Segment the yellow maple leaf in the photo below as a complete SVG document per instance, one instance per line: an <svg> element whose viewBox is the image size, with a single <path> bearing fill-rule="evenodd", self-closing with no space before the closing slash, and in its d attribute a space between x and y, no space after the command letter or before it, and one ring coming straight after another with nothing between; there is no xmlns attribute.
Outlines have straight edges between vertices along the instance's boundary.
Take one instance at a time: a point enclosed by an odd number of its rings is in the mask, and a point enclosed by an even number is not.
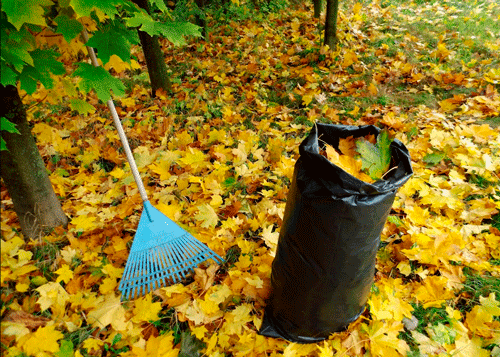
<svg viewBox="0 0 500 357"><path fill-rule="evenodd" d="M412 314L413 308L403 297L401 291L403 291L404 287L401 279L383 278L376 285L378 288L378 293L371 294L368 303L370 307L370 311L375 320L390 320L401 321L405 317L411 318Z"/></svg>
<svg viewBox="0 0 500 357"><path fill-rule="evenodd" d="M143 357L177 357L179 353L179 348L174 347L174 342L173 331L159 336L151 336L147 341L143 347L133 346L130 354L126 356Z"/></svg>
<svg viewBox="0 0 500 357"><path fill-rule="evenodd" d="M452 290L448 289L447 284L447 278L440 276L428 276L423 282L416 290L416 297L419 301L424 302L423 306L424 308L435 307L440 307L447 299L451 299L455 297L455 295Z"/></svg>
<svg viewBox="0 0 500 357"><path fill-rule="evenodd" d="M202 151L198 149L194 149L190 147L188 151L186 153L183 158L179 159L178 161L184 165L184 166L189 165L191 169L195 172L196 172L207 165L207 160L206 156Z"/></svg>
<svg viewBox="0 0 500 357"><path fill-rule="evenodd" d="M63 333L55 329L55 325L47 325L47 326L38 328L35 332L27 336L27 340L22 343L22 347L25 353L29 355L37 355L44 352L55 353L59 351L59 346L58 341L64 337Z"/></svg>
<svg viewBox="0 0 500 357"><path fill-rule="evenodd" d="M64 283L67 283L73 278L74 274L74 273L70 268L68 264L63 264L59 269L54 272L57 274L58 274L58 279L57 277L56 282L64 281Z"/></svg>
<svg viewBox="0 0 500 357"><path fill-rule="evenodd" d="M199 301L198 303L201 309L204 313L205 314L209 316L213 315L219 312L220 310L218 304L215 302L206 297L205 298L205 299Z"/></svg>
<svg viewBox="0 0 500 357"><path fill-rule="evenodd" d="M58 132L59 132L57 129L50 126L44 123L36 123L31 131L35 134L38 141L43 143L50 144L56 140L56 139L60 138Z"/></svg>
<svg viewBox="0 0 500 357"><path fill-rule="evenodd" d="M356 53L354 51L348 50L344 55L342 65L342 67L346 68L347 67L359 61L358 60Z"/></svg>
<svg viewBox="0 0 500 357"><path fill-rule="evenodd" d="M271 256L274 256L276 252L278 240L279 238L279 232L273 232L274 225L269 225L263 229L262 236L266 244L270 249L270 252Z"/></svg>
<svg viewBox="0 0 500 357"><path fill-rule="evenodd" d="M20 340L23 336L30 334L30 330L22 323L13 322L9 321L2 321L2 335L7 336L15 336L16 340Z"/></svg>
<svg viewBox="0 0 500 357"><path fill-rule="evenodd" d="M94 217L86 215L81 215L71 220L71 225L75 226L74 227L74 230L79 231L87 231L92 229L96 227L95 222L97 218L98 217Z"/></svg>
<svg viewBox="0 0 500 357"><path fill-rule="evenodd" d="M18 282L16 285L16 291L23 293L27 292L29 288L29 280L28 283L24 283Z"/></svg>
<svg viewBox="0 0 500 357"><path fill-rule="evenodd" d="M375 95L378 94L378 89L375 83L371 82L368 86L368 90L371 95Z"/></svg>
<svg viewBox="0 0 500 357"><path fill-rule="evenodd" d="M476 305L471 311L466 313L466 324L469 328L472 331L476 334L485 337L492 337L492 331L493 329L491 325L493 321L494 316L500 316L500 303L495 298L495 294L491 293L487 298L480 296L480 305Z"/></svg>
<svg viewBox="0 0 500 357"><path fill-rule="evenodd" d="M63 287L58 283L54 282L50 282L41 286L36 289L40 294L40 296L37 301L42 311L52 307L53 314L64 313L66 302L68 302L70 298L69 295Z"/></svg>
<svg viewBox="0 0 500 357"><path fill-rule="evenodd" d="M157 321L159 317L157 317L162 308L161 306L161 302L152 302L152 294L148 294L135 300L135 306L133 310L133 316L131 319L132 321L137 323L146 322Z"/></svg>
<svg viewBox="0 0 500 357"><path fill-rule="evenodd" d="M319 353L318 357L329 357L334 356L334 352L330 344L326 341L324 341L322 346L318 344L318 347Z"/></svg>
<svg viewBox="0 0 500 357"><path fill-rule="evenodd" d="M125 314L127 314L120 300L120 297L112 295L107 295L101 299L100 299L96 308L87 315L88 322L94 326L102 329L109 325L111 325L116 331L127 331L130 327L131 323L127 321Z"/></svg>
<svg viewBox="0 0 500 357"><path fill-rule="evenodd" d="M438 342L432 340L425 335L419 332L415 331L411 331L412 336L414 340L418 343L418 348L420 352L425 355L432 355L437 356L441 353L445 353L446 350L442 344Z"/></svg>
<svg viewBox="0 0 500 357"><path fill-rule="evenodd" d="M490 357L490 351L486 350L481 347L482 343L481 338L477 337L473 337L471 340L467 335L463 335L455 341L455 349L449 352L451 356L458 357Z"/></svg>
<svg viewBox="0 0 500 357"><path fill-rule="evenodd" d="M404 329L403 324L400 322L387 323L387 322L377 320L370 323L369 327L366 323L361 324L361 329L365 331L368 335L371 355L375 357L399 357L406 354L409 350L409 348L405 341L398 338L398 334Z"/></svg>
<svg viewBox="0 0 500 357"><path fill-rule="evenodd" d="M162 160L161 162L157 163L155 162L148 166L148 169L157 174L160 175L160 181L168 180L171 176L170 171L169 173L170 167L170 163L166 162Z"/></svg>
<svg viewBox="0 0 500 357"><path fill-rule="evenodd" d="M122 73L126 70L131 68L130 64L124 61L118 56L114 54L110 57L110 59L109 60L104 67L107 71L108 70L112 68L118 73Z"/></svg>
<svg viewBox="0 0 500 357"><path fill-rule="evenodd" d="M302 96L302 101L305 106L308 106L312 101L314 97L314 94L307 94Z"/></svg>
<svg viewBox="0 0 500 357"><path fill-rule="evenodd" d="M181 314L182 321L189 320L193 322L195 326L209 323L218 319L222 316L223 312L219 310L218 312L210 315L206 314L200 305L199 300L195 300L191 301L188 301L185 303L176 307L176 311Z"/></svg>
<svg viewBox="0 0 500 357"><path fill-rule="evenodd" d="M107 294L112 292L115 291L115 290L118 285L116 278L104 278L102 282L99 286L99 292L102 294Z"/></svg>
<svg viewBox="0 0 500 357"><path fill-rule="evenodd" d="M103 345L104 345L104 341L94 338L89 338L84 341L83 342L83 347L89 351L87 352L91 352L92 350L99 351L100 351Z"/></svg>
<svg viewBox="0 0 500 357"><path fill-rule="evenodd" d="M207 328L204 326L199 326L191 329L192 334L198 339L201 340L205 339L205 336L208 332Z"/></svg>
<svg viewBox="0 0 500 357"><path fill-rule="evenodd" d="M283 356L286 357L310 356L317 348L315 344L307 344L291 343L284 349L283 354Z"/></svg>
<svg viewBox="0 0 500 357"><path fill-rule="evenodd" d="M224 332L228 334L232 334L241 335L246 324L247 323L252 321L252 316L251 318L250 313L253 309L252 305L248 304L243 304L238 306L230 312L225 314L224 318L225 318L226 322L224 325Z"/></svg>
<svg viewBox="0 0 500 357"><path fill-rule="evenodd" d="M218 304L225 302L227 298L234 294L233 293L229 288L227 285L214 285L207 293L208 298Z"/></svg>
<svg viewBox="0 0 500 357"><path fill-rule="evenodd" d="M198 210L199 212L195 215L195 219L199 220L197 221L202 221L201 227L207 228L216 226L218 222L218 217L213 207L212 208L209 204L206 204L198 206Z"/></svg>
<svg viewBox="0 0 500 357"><path fill-rule="evenodd" d="M109 174L114 178L118 179L122 179L125 175L126 174L124 170L123 169L119 167L115 167Z"/></svg>

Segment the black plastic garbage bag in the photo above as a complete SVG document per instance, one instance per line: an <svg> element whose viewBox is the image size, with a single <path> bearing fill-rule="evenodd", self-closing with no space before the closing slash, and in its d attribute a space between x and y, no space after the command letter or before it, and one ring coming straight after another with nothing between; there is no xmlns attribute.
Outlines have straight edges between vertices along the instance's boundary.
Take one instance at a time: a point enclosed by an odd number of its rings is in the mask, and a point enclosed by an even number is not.
<svg viewBox="0 0 500 357"><path fill-rule="evenodd" d="M391 166L384 178L372 184L359 180L332 163L318 152L324 141L338 149L339 138L358 137L381 132L373 125L361 126L329 125L317 123L299 147L300 156L295 165L294 175L288 197L275 258L273 262L271 279L272 291L265 310L264 319L259 333L264 336L282 338L293 342L308 343L324 340L332 333L343 330L363 312L373 282L376 255L380 241L380 235L394 200L396 192L412 175L411 160L407 149L400 141L394 140L391 145Z"/></svg>

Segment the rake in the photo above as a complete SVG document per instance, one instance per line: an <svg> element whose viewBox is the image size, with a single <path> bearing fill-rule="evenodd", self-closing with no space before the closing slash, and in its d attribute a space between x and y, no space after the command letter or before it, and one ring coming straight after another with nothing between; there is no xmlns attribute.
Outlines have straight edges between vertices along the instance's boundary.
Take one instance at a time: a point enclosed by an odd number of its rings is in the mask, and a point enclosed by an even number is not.
<svg viewBox="0 0 500 357"><path fill-rule="evenodd" d="M150 203L125 134L112 99L108 99L107 104L110 110L134 178L139 190L140 195L143 201L143 209L123 275L118 288L125 299L138 297L163 286L179 282L186 278L202 262L211 259L220 264L224 262L222 258L154 207ZM93 66L100 66L93 48L87 46ZM85 30L82 35L87 43L88 36Z"/></svg>

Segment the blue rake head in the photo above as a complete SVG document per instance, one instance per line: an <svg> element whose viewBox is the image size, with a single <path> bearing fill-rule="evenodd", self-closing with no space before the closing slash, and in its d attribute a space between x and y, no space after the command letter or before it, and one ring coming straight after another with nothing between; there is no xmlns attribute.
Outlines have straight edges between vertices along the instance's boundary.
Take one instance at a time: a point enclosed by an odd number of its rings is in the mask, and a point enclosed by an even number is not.
<svg viewBox="0 0 500 357"><path fill-rule="evenodd" d="M133 298L140 296L163 286L180 282L193 271L202 262L211 259L220 264L224 262L222 258L151 205L149 201L144 201L144 207L119 287L124 299Z"/></svg>

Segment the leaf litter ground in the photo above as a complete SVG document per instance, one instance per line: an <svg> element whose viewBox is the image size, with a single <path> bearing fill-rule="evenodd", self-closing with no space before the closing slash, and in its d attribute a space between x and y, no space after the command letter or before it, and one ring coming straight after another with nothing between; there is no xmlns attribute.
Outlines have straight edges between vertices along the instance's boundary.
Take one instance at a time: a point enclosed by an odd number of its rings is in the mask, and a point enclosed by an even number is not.
<svg viewBox="0 0 500 357"><path fill-rule="evenodd" d="M318 26L309 7L278 15L270 14L267 20L250 20L214 26L209 43L193 42L178 50L164 44L165 55L174 75L174 95L151 98L140 71L114 59L114 71L129 87L128 95L115 100L153 204L228 260L224 267L202 266L191 279L130 302L120 302L117 287L140 214L141 202L106 109L93 97L83 98L98 109L84 118L52 100L58 93L41 90L25 100L32 104L29 113L37 141L66 214L73 218L68 230L58 229L37 240L24 242L7 192L2 183L2 273L1 277L2 349L6 356L66 356L177 356L186 353L214 356L421 356L425 355L484 356L499 355L500 303L500 220L499 211L500 136L497 128L500 109L499 39L489 34L499 27L499 9L493 0L472 4L448 0L434 3L389 1L345 4L339 16L340 47L335 52L320 48ZM408 146L416 174L399 192L383 234L377 261L376 279L366 312L344 332L335 334L322 344L300 345L257 335L269 290L271 268L298 146L316 120L330 123L379 125ZM141 53L137 51L137 66L145 66ZM457 26L466 21L471 27Z"/></svg>

